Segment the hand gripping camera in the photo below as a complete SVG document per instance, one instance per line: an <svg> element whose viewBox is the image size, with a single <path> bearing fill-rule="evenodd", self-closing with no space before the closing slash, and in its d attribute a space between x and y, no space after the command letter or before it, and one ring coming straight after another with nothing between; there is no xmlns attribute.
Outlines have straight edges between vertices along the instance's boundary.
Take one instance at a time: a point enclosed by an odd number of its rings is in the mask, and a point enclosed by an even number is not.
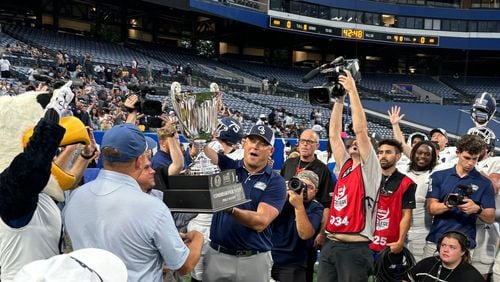
<svg viewBox="0 0 500 282"><path fill-rule="evenodd" d="M304 192L303 194L304 200L307 199L307 184L303 182L303 181L296 177L292 177L288 182L288 188L298 194L300 194L303 190Z"/></svg>
<svg viewBox="0 0 500 282"><path fill-rule="evenodd" d="M445 198L445 204L450 207L454 207L460 205L465 204L464 199L465 197L470 198L471 198L472 193L476 190L477 190L477 185L475 188L475 185L470 184L468 185L459 185L457 186L458 190L458 193L449 193Z"/></svg>
<svg viewBox="0 0 500 282"><path fill-rule="evenodd" d="M345 70L349 71L357 82L361 80L361 75L359 71L359 63L358 59L350 59L346 60L342 57L338 57L330 63L322 65L314 69L305 75L302 80L305 83L309 81L322 72L328 80L328 82L320 86L316 86L310 89L309 90L309 100L312 105L332 105L335 97L340 97L346 94L344 87L339 82L339 75L345 75Z"/></svg>

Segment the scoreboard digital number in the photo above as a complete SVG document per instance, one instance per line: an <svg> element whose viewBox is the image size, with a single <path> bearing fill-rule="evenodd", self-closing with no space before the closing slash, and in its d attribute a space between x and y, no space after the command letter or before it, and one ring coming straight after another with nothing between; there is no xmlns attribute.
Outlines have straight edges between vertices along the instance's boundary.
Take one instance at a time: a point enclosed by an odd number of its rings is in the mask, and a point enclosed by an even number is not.
<svg viewBox="0 0 500 282"><path fill-rule="evenodd" d="M364 31L359 29L342 29L342 37L346 38L357 39L364 39Z"/></svg>
<svg viewBox="0 0 500 282"><path fill-rule="evenodd" d="M431 46L439 46L439 37L435 36L427 36L390 33L374 32L361 29L349 28L340 28L318 25L293 20L270 17L270 27L275 28L306 33L350 39L355 40L360 40L375 41L389 43L414 45Z"/></svg>

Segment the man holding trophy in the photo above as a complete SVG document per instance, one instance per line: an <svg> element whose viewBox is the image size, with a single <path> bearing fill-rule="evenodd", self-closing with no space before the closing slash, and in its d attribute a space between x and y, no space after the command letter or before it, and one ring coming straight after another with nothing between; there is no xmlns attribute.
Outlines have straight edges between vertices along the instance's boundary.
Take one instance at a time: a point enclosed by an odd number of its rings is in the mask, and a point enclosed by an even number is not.
<svg viewBox="0 0 500 282"><path fill-rule="evenodd" d="M269 225L278 215L286 200L286 187L284 179L267 165L269 158L273 155L274 135L272 129L264 125L255 125L243 141L244 159L236 161L209 148L204 148L205 155L222 169L235 169L238 180L242 183L245 195L253 201L214 214L210 234L210 247L206 254L206 270L203 276L203 282L217 281L222 278L233 281L269 281L272 267L271 246L271 229Z"/></svg>
<svg viewBox="0 0 500 282"><path fill-rule="evenodd" d="M221 103L221 97L218 87L214 82L210 86L210 92L202 93L182 93L180 83L174 82L171 86L171 100L184 136L197 148L198 154L184 176L168 176L168 186L164 190L164 200L171 210L183 212L214 213L210 230L210 242L205 259L205 270L202 276L203 281L215 281L223 278L233 281L270 281L272 262L271 251L271 229L269 225L278 215L286 201L286 188L284 179L268 166L268 160L273 156L274 134L270 127L262 125L254 126L243 141L243 160L233 160L222 153L218 153L204 144L212 139L212 134L219 124L217 118Z"/></svg>

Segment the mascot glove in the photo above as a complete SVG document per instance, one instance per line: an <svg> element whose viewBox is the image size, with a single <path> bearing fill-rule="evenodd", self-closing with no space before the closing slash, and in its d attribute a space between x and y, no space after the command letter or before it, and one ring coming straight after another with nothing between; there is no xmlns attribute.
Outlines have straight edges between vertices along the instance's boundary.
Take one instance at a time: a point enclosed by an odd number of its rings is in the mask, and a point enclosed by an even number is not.
<svg viewBox="0 0 500 282"><path fill-rule="evenodd" d="M70 79L64 86L60 88L55 97L48 106L47 108L52 108L58 112L58 113L60 117L62 113L68 106L73 99L75 95L72 91L70 87L72 83Z"/></svg>

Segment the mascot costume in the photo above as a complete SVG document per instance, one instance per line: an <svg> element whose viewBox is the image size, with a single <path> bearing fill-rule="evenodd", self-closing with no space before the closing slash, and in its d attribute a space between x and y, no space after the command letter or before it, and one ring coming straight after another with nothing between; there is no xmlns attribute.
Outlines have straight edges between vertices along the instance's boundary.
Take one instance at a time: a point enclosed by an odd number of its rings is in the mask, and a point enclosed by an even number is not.
<svg viewBox="0 0 500 282"><path fill-rule="evenodd" d="M64 200L63 190L73 188L90 160L97 154L95 142L81 121L73 117L61 118L61 114L73 99L74 95L70 88L72 82L68 83L54 92L51 98L50 93L28 92L14 97L6 96L0 97L0 172L0 281L10 281L23 266L35 260L45 259L61 253L62 223L60 210L55 202ZM67 165L68 161L60 159L64 156L69 160L68 150L57 156L58 148L77 143L85 144L82 151L69 169ZM67 146L71 148L75 150L76 146Z"/></svg>

